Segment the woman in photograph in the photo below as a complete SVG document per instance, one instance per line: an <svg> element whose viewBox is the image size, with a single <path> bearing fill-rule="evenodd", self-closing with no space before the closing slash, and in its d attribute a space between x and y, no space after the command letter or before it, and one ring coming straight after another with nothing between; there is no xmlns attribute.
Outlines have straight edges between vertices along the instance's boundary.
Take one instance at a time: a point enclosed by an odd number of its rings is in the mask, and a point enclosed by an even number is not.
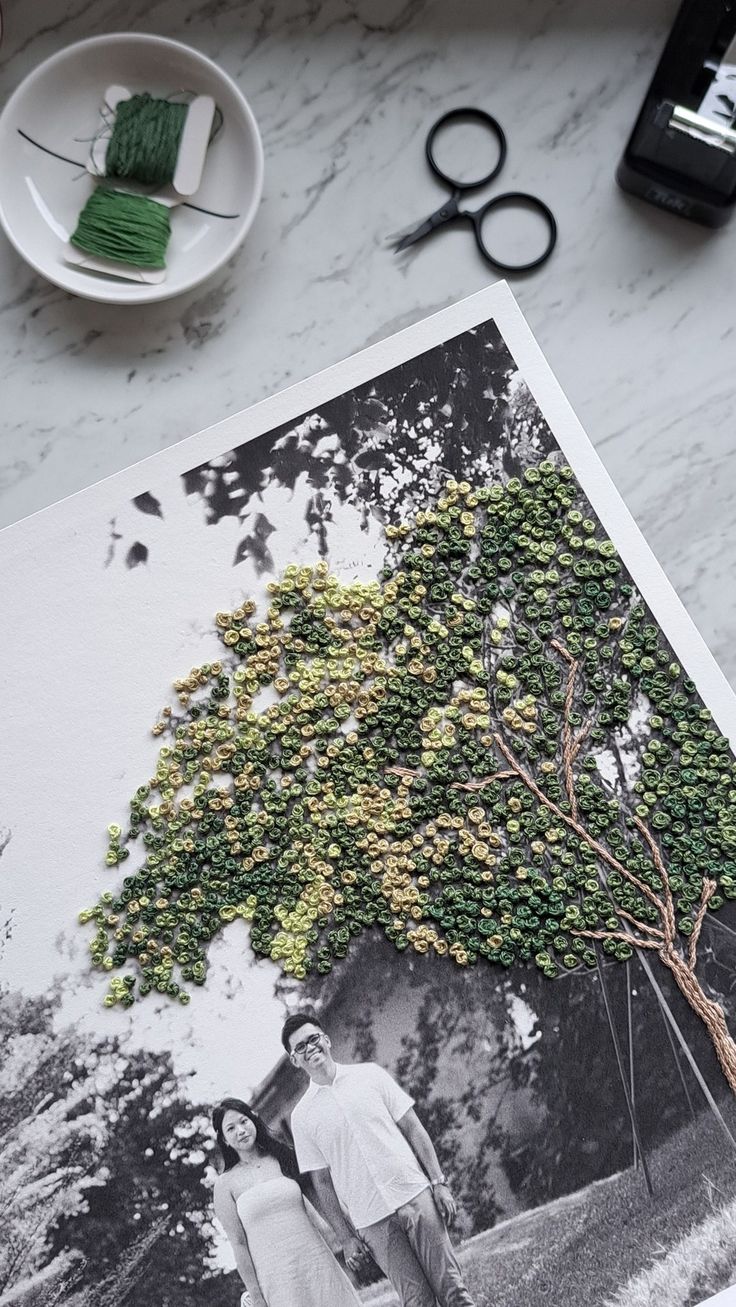
<svg viewBox="0 0 736 1307"><path fill-rule="evenodd" d="M294 1152L288 1145L277 1139L245 1102L229 1097L215 1107L212 1118L224 1167L214 1186L214 1208L233 1249L237 1267L254 1307L359 1307L359 1299L318 1228L319 1217L304 1196Z"/></svg>

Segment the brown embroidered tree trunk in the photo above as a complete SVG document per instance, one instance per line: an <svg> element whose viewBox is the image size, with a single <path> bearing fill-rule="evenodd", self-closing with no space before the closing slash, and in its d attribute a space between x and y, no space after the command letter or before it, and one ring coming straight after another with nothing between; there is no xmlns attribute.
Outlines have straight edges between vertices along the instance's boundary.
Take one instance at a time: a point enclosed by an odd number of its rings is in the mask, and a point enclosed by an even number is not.
<svg viewBox="0 0 736 1307"><path fill-rule="evenodd" d="M706 1026L722 1069L731 1090L736 1096L736 1043L729 1033L724 1012L718 1003L708 998L695 973L698 941L709 902L717 888L715 880L704 879L700 906L694 919L686 957L678 950L674 903L667 870L661 852L649 830L637 816L634 820L643 842L649 851L661 882L661 890L658 894L624 865L590 834L579 819L572 766L575 745L568 731L564 741L564 760L565 782L571 813L565 812L549 798L517 759L499 734L494 735L495 744L514 775L523 782L539 801L586 842L602 864L615 870L642 894L657 910L660 924L656 927L633 916L612 901L612 908L622 921L622 930L573 930L571 934L598 940L619 940L636 949L656 952L672 973L684 998ZM577 665L572 661L568 686L568 700Z"/></svg>
<svg viewBox="0 0 736 1307"><path fill-rule="evenodd" d="M564 645L553 639L552 644L568 665L562 740L562 769L569 810L562 808L550 798L518 759L499 732L494 733L493 740L506 765L506 769L494 771L486 778L465 783L455 782L449 788L480 792L486 785L502 779L517 779L523 783L540 804L585 842L598 861L600 882L607 889L606 873L611 869L628 882L656 911L659 922L657 926L633 915L611 898L611 910L620 918L620 929L570 929L573 936L601 941L617 941L643 952L655 952L672 973L679 989L691 1008L702 1020L709 1034L725 1077L732 1091L736 1096L736 1042L729 1033L724 1012L718 1003L708 997L695 973L698 943L710 900L717 891L716 880L704 877L700 902L691 924L691 932L686 946L679 940L674 900L668 871L661 851L648 827L636 816L632 817L644 848L648 851L661 884L658 892L623 864L610 850L588 831L580 817L575 784L574 765L591 725L590 720L574 734L570 723L578 665ZM407 768L391 767L387 771L403 776L420 774ZM680 949L687 947L687 957Z"/></svg>
<svg viewBox="0 0 736 1307"><path fill-rule="evenodd" d="M697 977L688 964L671 946L660 951L659 955L661 960L670 970L683 996L705 1025L709 1033L722 1069L732 1091L736 1095L736 1043L728 1031L725 1015L720 1005L706 995Z"/></svg>

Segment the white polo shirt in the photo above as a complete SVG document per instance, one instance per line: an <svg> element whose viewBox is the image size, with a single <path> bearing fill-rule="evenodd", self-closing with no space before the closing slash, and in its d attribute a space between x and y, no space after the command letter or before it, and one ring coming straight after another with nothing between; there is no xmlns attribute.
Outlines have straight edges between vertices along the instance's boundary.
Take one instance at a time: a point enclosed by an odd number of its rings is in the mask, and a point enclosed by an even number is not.
<svg viewBox="0 0 736 1307"><path fill-rule="evenodd" d="M293 1111L291 1119L292 1132L300 1171L305 1172L328 1168L338 1197L358 1231L380 1221L428 1187L429 1181L410 1146L396 1124L413 1105L413 1099L375 1062L350 1065L338 1065L334 1081L329 1086L312 1083Z"/></svg>

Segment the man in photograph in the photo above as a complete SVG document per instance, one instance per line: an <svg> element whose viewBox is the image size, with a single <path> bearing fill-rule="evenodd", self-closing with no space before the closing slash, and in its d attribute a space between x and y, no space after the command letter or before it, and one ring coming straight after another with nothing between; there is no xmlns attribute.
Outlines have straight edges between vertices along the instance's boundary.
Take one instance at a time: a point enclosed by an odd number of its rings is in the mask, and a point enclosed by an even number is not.
<svg viewBox="0 0 736 1307"><path fill-rule="evenodd" d="M315 1016L295 1013L285 1021L281 1039L293 1065L306 1073L311 1083L292 1113L291 1126L300 1171L311 1173L319 1205L341 1243L348 1267L358 1268L365 1245L396 1290L402 1307L475 1307L466 1287L447 1230L457 1208L443 1175L431 1139L417 1117L411 1097L376 1063L337 1064L332 1056L330 1039Z"/></svg>

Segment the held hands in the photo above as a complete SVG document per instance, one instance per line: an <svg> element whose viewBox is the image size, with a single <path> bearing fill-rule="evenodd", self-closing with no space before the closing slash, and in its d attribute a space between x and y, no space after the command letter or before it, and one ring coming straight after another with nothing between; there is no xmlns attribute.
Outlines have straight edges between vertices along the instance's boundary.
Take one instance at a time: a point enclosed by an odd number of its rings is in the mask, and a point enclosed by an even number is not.
<svg viewBox="0 0 736 1307"><path fill-rule="evenodd" d="M246 1290L241 1294L240 1307L267 1307L266 1301L259 1289Z"/></svg>
<svg viewBox="0 0 736 1307"><path fill-rule="evenodd" d="M456 1203L448 1186L444 1182L433 1185L432 1190L433 1199L441 1217L446 1225L451 1225L455 1220L457 1213L457 1208Z"/></svg>
<svg viewBox="0 0 736 1307"><path fill-rule="evenodd" d="M354 1273L358 1271L363 1263L365 1258L365 1249L361 1240L355 1236L350 1236L343 1244L342 1250L344 1259L347 1267Z"/></svg>

